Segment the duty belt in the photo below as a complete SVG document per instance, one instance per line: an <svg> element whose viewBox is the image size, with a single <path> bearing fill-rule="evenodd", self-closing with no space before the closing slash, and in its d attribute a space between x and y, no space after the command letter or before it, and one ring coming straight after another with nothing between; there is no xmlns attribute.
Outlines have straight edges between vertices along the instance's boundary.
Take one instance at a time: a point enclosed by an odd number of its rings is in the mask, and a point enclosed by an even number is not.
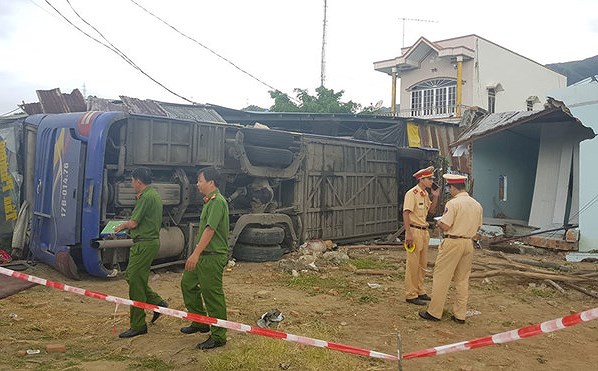
<svg viewBox="0 0 598 371"><path fill-rule="evenodd" d="M428 226L420 226L411 224L409 225L413 228L424 230L427 230L428 228Z"/></svg>
<svg viewBox="0 0 598 371"><path fill-rule="evenodd" d="M444 235L444 238L455 239L473 239L470 237L460 236L452 235Z"/></svg>

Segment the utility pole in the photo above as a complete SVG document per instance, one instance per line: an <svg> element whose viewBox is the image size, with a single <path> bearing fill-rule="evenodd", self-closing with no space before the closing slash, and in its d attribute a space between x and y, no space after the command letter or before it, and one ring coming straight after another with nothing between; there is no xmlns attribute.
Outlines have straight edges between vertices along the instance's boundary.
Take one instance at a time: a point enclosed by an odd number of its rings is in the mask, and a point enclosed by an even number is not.
<svg viewBox="0 0 598 371"><path fill-rule="evenodd" d="M327 17L327 0L324 0L324 6L323 27L322 38L321 61L321 87L324 87L325 81L325 63L326 65L325 59L326 39Z"/></svg>
<svg viewBox="0 0 598 371"><path fill-rule="evenodd" d="M409 18L401 17L398 19L402 21L402 48L404 48L405 42L405 22L407 21L420 22L434 23L438 23L438 21L432 20L421 19Z"/></svg>

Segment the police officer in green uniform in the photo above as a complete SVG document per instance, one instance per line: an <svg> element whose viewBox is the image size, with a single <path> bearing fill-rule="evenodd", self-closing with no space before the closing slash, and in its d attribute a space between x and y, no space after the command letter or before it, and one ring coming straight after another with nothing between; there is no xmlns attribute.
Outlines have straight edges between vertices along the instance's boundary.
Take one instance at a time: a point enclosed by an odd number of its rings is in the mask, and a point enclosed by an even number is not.
<svg viewBox="0 0 598 371"><path fill-rule="evenodd" d="M181 283L181 288L185 305L189 312L227 320L227 315L225 299L222 283L223 272L228 260L229 211L227 202L218 189L220 174L215 168L210 167L199 170L197 186L199 191L204 197L204 204L200 218L199 239L195 249L187 259ZM189 326L181 328L181 332L186 334L211 332L210 338L196 345L197 349L210 349L226 345L226 328L193 322Z"/></svg>
<svg viewBox="0 0 598 371"><path fill-rule="evenodd" d="M125 274L125 278L129 285L129 296L131 300L167 307L169 305L161 297L148 286L148 280L151 263L155 258L160 248L159 233L162 221L162 212L163 208L161 198L155 189L150 186L152 182L152 174L150 169L141 167L133 170L132 175L132 186L137 194L135 206L130 220L115 227L115 233L127 229L133 241L133 245L130 250L128 265ZM119 338L128 338L147 333L147 326L145 320L145 313L143 309L130 306L130 329L120 334ZM155 312L151 321L153 323L159 318L160 313Z"/></svg>

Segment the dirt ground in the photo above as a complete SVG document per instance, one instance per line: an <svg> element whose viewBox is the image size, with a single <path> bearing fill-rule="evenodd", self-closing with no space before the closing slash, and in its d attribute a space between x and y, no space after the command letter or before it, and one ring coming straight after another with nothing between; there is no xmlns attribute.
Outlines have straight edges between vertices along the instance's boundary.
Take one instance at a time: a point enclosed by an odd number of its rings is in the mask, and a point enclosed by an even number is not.
<svg viewBox="0 0 598 371"><path fill-rule="evenodd" d="M405 252L395 248L382 249L352 248L346 251L351 259L348 263L320 267L320 272L301 272L297 278L280 269L280 263L239 263L225 273L224 281L229 311L229 320L254 325L262 314L273 308L279 309L286 318L275 328L281 331L393 354L397 354L397 333L401 335L404 353L489 335L561 317L576 312L598 307L598 300L569 288L564 295L534 279L498 276L471 280L469 309L480 313L469 318L464 326L453 323L447 310L441 323L431 323L420 319L416 313L423 308L405 303L403 295L403 276ZM128 307L114 304L39 286L0 300L0 369L123 370L131 369L222 370L240 369L289 370L397 370L398 363L311 347L229 330L227 346L210 351L198 351L193 347L207 335L183 335L178 330L187 323L177 318L163 316L155 325L149 325L149 334L130 339L118 339L116 334L128 328ZM598 363L598 321L592 321L566 329L509 343L439 356L403 361L403 370L595 370ZM68 280L49 267L39 264L25 273L116 296L127 297L127 284L123 279L103 280L87 277L80 281ZM149 284L174 308L184 310L180 288L181 267L153 271ZM524 258L564 263L564 254L554 253L543 257L516 255ZM46 345L59 343L66 345L66 353L46 353ZM497 260L477 249L475 261L482 264ZM568 264L576 269L598 271L598 263ZM16 353L39 348L41 354L20 356ZM363 269L386 272L382 275L364 274ZM434 261L437 250L432 247L429 260ZM431 275L425 282L431 288ZM596 290L597 283L586 287ZM296 258L296 252L284 258Z"/></svg>

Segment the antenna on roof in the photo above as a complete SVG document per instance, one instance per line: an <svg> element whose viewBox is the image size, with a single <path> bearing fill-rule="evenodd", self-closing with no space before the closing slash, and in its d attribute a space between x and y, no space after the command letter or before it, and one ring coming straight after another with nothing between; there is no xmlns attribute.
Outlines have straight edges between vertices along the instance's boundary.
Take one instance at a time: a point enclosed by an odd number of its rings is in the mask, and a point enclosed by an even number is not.
<svg viewBox="0 0 598 371"><path fill-rule="evenodd" d="M324 4L323 25L322 38L321 61L321 85L319 86L323 87L325 83L325 59L326 39L327 17L327 0L324 0Z"/></svg>
<svg viewBox="0 0 598 371"><path fill-rule="evenodd" d="M405 22L408 21L418 22L435 23L439 23L438 21L434 20L418 19L401 17L398 19L402 21L402 48L404 48L405 30Z"/></svg>

